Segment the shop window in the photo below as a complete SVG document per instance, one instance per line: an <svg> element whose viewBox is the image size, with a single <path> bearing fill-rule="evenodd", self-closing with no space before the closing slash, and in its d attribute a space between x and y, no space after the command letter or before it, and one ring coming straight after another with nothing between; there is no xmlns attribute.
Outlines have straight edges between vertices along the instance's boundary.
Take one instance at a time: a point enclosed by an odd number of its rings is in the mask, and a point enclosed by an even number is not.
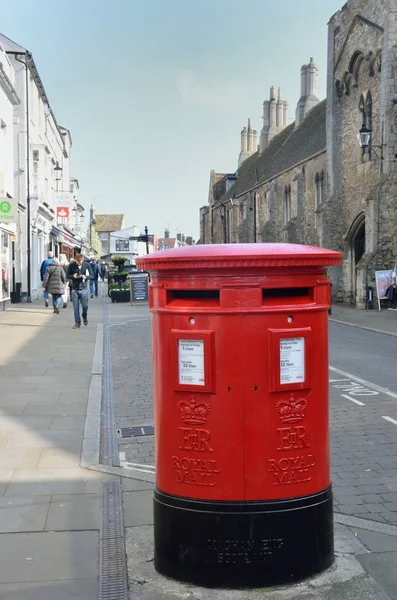
<svg viewBox="0 0 397 600"><path fill-rule="evenodd" d="M1 274L0 289L0 302L10 298L10 265L11 261L10 250L11 246L10 241L10 236L7 232L0 230L0 270Z"/></svg>

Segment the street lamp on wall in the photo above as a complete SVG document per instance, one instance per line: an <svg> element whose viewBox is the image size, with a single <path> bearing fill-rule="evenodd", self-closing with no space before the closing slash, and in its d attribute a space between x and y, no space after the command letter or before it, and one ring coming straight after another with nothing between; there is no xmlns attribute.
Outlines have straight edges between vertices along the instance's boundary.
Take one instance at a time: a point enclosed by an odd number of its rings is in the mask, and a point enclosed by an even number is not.
<svg viewBox="0 0 397 600"><path fill-rule="evenodd" d="M372 146L372 130L368 128L365 120L364 120L358 134L359 144L362 149L364 154L368 149L369 153L373 151L375 155L378 159L382 161L384 160L383 149L386 144L384 144L382 139L382 144L377 146ZM381 149L380 157L375 149ZM382 133L382 137L383 139L383 131Z"/></svg>

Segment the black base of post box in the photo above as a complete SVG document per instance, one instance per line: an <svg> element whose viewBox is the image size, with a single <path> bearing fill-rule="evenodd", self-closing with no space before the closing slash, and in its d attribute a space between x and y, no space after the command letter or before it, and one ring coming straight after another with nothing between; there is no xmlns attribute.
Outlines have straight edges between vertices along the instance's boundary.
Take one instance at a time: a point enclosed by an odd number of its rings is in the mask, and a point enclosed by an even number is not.
<svg viewBox="0 0 397 600"><path fill-rule="evenodd" d="M154 496L155 567L158 572L174 579L206 587L245 588L292 583L314 575L328 568L334 559L333 511L332 488L320 493L295 499L261 502L214 502L194 500L172 496L155 489Z"/></svg>

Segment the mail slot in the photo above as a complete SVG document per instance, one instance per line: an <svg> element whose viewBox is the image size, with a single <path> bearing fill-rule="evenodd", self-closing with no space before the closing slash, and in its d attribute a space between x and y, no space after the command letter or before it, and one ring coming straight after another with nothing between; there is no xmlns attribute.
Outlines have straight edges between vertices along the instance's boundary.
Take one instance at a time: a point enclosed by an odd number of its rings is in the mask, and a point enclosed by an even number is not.
<svg viewBox="0 0 397 600"><path fill-rule="evenodd" d="M342 254L321 248L283 244L238 244L185 247L155 253L137 260L138 265L151 273L150 306L153 316L153 364L155 399L155 432L156 484L154 495L155 568L162 574L180 580L211 587L253 587L293 582L320 572L332 564L334 555L332 493L330 475L328 384L328 311L330 304L330 287L326 266L340 264Z"/></svg>

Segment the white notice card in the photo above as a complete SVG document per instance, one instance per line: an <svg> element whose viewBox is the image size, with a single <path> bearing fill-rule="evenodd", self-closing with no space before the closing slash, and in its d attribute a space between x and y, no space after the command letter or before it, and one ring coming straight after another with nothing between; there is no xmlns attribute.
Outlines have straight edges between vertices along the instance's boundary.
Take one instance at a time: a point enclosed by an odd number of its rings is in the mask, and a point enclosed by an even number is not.
<svg viewBox="0 0 397 600"><path fill-rule="evenodd" d="M205 385L204 361L204 340L179 340L179 384L203 386Z"/></svg>
<svg viewBox="0 0 397 600"><path fill-rule="evenodd" d="M280 384L286 384L303 383L305 380L305 338L302 337L298 338L284 338L280 339Z"/></svg>

